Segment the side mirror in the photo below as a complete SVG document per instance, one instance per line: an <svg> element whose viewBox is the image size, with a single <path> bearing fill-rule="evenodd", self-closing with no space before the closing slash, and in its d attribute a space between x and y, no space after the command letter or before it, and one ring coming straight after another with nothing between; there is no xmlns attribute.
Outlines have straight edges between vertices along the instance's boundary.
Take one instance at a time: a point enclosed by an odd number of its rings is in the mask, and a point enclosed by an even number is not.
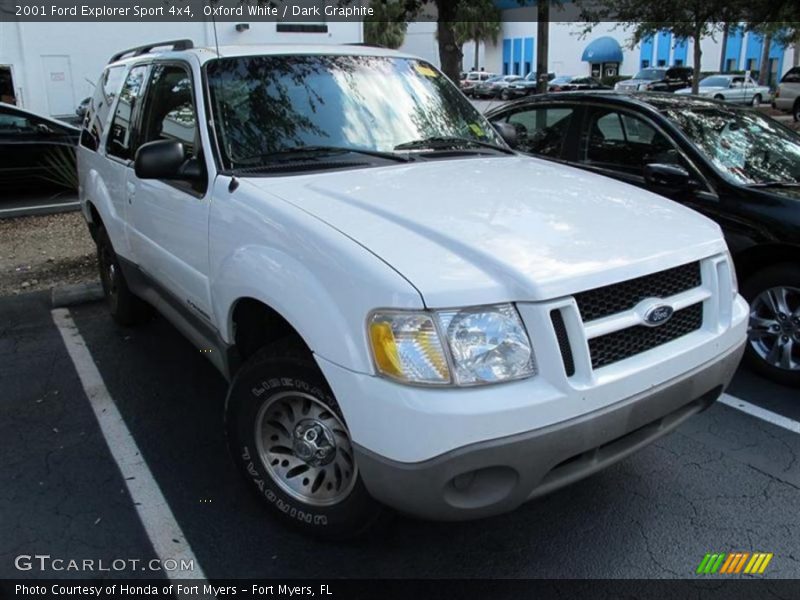
<svg viewBox="0 0 800 600"><path fill-rule="evenodd" d="M684 192L692 189L693 185L690 174L684 168L677 165L669 164L649 164L644 167L644 177L646 184L650 187L662 190L674 192Z"/></svg>
<svg viewBox="0 0 800 600"><path fill-rule="evenodd" d="M134 163L135 174L140 179L181 179L193 181L202 176L201 170L197 164L190 165L196 161L188 161L185 150L181 142L169 140L158 140L141 145L136 153Z"/></svg>
<svg viewBox="0 0 800 600"><path fill-rule="evenodd" d="M501 122L493 122L492 124L495 129L502 138L510 147L514 148L517 143L517 131L514 126L506 122Z"/></svg>

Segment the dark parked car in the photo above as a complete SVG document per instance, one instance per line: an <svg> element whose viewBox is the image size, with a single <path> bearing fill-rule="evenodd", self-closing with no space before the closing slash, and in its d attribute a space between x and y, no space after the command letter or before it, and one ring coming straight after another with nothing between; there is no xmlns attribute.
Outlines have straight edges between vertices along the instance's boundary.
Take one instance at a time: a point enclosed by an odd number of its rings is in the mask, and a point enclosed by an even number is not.
<svg viewBox="0 0 800 600"><path fill-rule="evenodd" d="M625 92L644 91L674 92L692 86L693 68L682 66L672 67L654 67L642 69L631 79L618 82L615 87L616 90Z"/></svg>
<svg viewBox="0 0 800 600"><path fill-rule="evenodd" d="M501 92L501 99L506 100L514 99L530 95L535 94L537 89L537 76L536 72L530 72L522 79L513 83ZM552 82L557 77L555 73L548 73L548 82Z"/></svg>
<svg viewBox="0 0 800 600"><path fill-rule="evenodd" d="M605 85L600 81L593 77L589 77L559 76L548 82L548 92L596 90L607 90L612 88Z"/></svg>
<svg viewBox="0 0 800 600"><path fill-rule="evenodd" d="M737 268L741 291L751 304L751 328L746 360L758 372L784 384L800 386L800 135L755 110L706 99L660 93L575 92L537 96L508 104L486 114L492 122L509 123L517 129L516 149L623 180L671 198L710 217L722 227ZM713 319L725 319L709 307L705 317L713 328ZM634 193L619 202L637 202ZM712 271L703 277L716 277Z"/></svg>
<svg viewBox="0 0 800 600"><path fill-rule="evenodd" d="M479 83L472 88L472 96L476 98L496 98L501 96L503 90L513 83L522 79L522 77L517 75L500 75Z"/></svg>
<svg viewBox="0 0 800 600"><path fill-rule="evenodd" d="M75 150L80 132L77 128L30 112L11 105L0 103L0 185L17 187L33 183L41 184L46 183L66 187L73 187L77 181L75 167Z"/></svg>

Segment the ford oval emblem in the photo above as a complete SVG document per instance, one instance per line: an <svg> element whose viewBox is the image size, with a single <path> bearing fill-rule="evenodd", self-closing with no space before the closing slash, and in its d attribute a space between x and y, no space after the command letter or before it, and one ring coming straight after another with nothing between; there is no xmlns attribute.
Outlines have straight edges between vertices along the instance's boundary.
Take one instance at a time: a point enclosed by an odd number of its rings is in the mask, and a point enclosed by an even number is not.
<svg viewBox="0 0 800 600"><path fill-rule="evenodd" d="M673 307L666 305L656 305L649 308L644 315L644 321L647 326L654 327L662 325L670 320L674 312Z"/></svg>

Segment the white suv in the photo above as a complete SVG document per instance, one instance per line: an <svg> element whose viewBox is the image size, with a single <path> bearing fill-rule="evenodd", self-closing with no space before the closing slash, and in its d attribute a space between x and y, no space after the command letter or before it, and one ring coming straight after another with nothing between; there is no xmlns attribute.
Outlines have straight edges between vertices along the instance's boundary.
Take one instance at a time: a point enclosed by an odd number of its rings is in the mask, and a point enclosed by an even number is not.
<svg viewBox="0 0 800 600"><path fill-rule="evenodd" d="M279 46L197 48L181 41L162 51L148 46L117 55L104 71L84 124L79 157L81 203L98 251L102 281L113 317L124 326L141 322L153 306L190 339L230 381L225 421L233 456L264 501L286 519L320 535L347 536L361 532L385 514L384 505L434 519L467 519L501 513L604 467L647 444L713 403L733 376L745 342L748 307L737 293L733 267L718 226L667 199L601 176L513 152L448 79L425 61L396 52L352 46L310 48Z"/></svg>

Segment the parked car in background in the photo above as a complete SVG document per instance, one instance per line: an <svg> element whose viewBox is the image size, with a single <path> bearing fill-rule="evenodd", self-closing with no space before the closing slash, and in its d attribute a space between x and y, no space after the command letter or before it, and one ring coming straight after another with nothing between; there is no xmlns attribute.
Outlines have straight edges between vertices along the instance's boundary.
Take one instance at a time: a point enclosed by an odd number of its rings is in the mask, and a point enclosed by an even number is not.
<svg viewBox="0 0 800 600"><path fill-rule="evenodd" d="M506 100L514 99L530 95L535 94L537 89L537 76L536 72L530 72L520 80L513 83L507 87L501 95L501 99ZM548 83L557 78L556 73L548 73Z"/></svg>
<svg viewBox="0 0 800 600"><path fill-rule="evenodd" d="M713 218L722 228L735 261L742 291L751 306L747 361L756 371L781 383L800 386L800 135L754 110L695 97L648 93L625 94L611 93L555 94L518 101L486 113L492 122L513 124L518 130L518 150L560 161L655 191Z"/></svg>
<svg viewBox="0 0 800 600"><path fill-rule="evenodd" d="M60 187L75 188L77 181L75 167L75 149L77 145L80 130L68 124L35 114L11 105L0 103L0 186L51 185Z"/></svg>
<svg viewBox="0 0 800 600"><path fill-rule="evenodd" d="M735 290L733 267L721 232L713 222L658 195L601 176L513 152L499 135L512 136L510 126L493 127L438 69L418 58L390 50L358 46L228 46L217 51L181 45L159 53L137 47L115 56L105 70L120 70L124 83L113 88L110 104L101 78L79 148L82 210L97 246L101 278L110 313L122 326L139 324L152 306L184 333L230 381L227 396L219 398L233 461L272 514L316 536L353 537L381 520L385 505L430 519L465 520L506 512L630 455L713 404L731 380L745 345L748 306Z"/></svg>
<svg viewBox="0 0 800 600"><path fill-rule="evenodd" d="M472 90L472 95L476 98L496 98L501 97L502 92L511 84L522 79L522 77L517 75L506 75L504 76L496 76L478 84Z"/></svg>
<svg viewBox="0 0 800 600"><path fill-rule="evenodd" d="M800 121L800 67L794 67L787 72L781 80L778 86L774 99L774 105L777 109L791 113L796 121Z"/></svg>
<svg viewBox="0 0 800 600"><path fill-rule="evenodd" d="M75 113L81 123L85 116L92 98L90 97L85 97L79 104L75 111Z"/></svg>
<svg viewBox="0 0 800 600"><path fill-rule="evenodd" d="M673 92L687 87L691 87L693 78L693 68L683 66L675 66L673 67L653 67L642 69L631 79L618 82L614 89L625 92L642 91L654 91Z"/></svg>
<svg viewBox="0 0 800 600"><path fill-rule="evenodd" d="M758 106L764 102L771 102L772 95L769 87L760 85L749 76L720 74L707 77L699 82L698 95L736 104L744 104L754 106ZM685 95L692 94L691 86L675 91L676 94Z"/></svg>
<svg viewBox="0 0 800 600"><path fill-rule="evenodd" d="M465 95L471 96L474 88L479 84L497 76L493 73L481 71L473 71L468 73L467 72L465 79L462 79L459 83L460 88Z"/></svg>
<svg viewBox="0 0 800 600"><path fill-rule="evenodd" d="M611 89L596 78L587 76L586 77L560 76L555 78L548 83L548 92L574 91L589 90L604 90Z"/></svg>

